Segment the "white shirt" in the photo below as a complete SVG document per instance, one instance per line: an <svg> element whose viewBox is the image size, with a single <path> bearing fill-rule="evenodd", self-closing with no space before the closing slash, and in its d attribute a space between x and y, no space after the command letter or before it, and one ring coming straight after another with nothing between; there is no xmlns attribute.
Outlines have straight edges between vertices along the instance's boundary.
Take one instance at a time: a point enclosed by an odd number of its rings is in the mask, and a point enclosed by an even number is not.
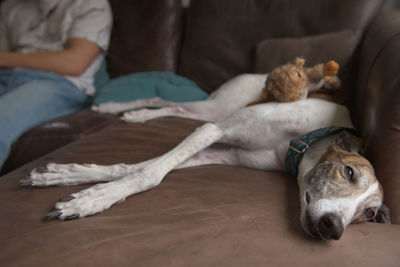
<svg viewBox="0 0 400 267"><path fill-rule="evenodd" d="M64 76L69 80L86 93L92 95L96 92L93 83L93 78L95 73L100 66L105 53L108 48L112 24L112 15L108 0L7 0L1 5L0 12L0 51L27 53L43 51L58 51L63 50L67 40L70 38L81 38L94 42L101 48L103 53L98 56L80 77Z"/></svg>

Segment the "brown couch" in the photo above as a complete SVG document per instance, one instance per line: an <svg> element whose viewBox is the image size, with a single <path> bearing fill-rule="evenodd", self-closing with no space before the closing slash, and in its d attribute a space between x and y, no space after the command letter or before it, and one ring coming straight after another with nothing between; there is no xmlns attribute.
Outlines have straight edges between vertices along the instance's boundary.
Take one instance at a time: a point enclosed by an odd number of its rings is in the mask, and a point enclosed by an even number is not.
<svg viewBox="0 0 400 267"><path fill-rule="evenodd" d="M382 0L193 0L188 10L183 10L179 0L111 0L115 20L108 61L110 74L115 77L132 72L158 70L175 72L190 78L210 92L227 79L244 72L262 72L284 61L294 53L305 56L310 64L334 58L341 62L341 75L355 125L364 138L366 155L374 165L385 192L385 200L392 213L392 225L367 223L348 226L340 241L326 242L309 238L299 226L299 206L296 180L285 173L260 171L236 167L220 166L195 167L171 172L156 189L136 195L100 214L78 220L41 222L42 218L58 199L88 187L84 185L70 187L26 188L18 186L18 180L27 176L31 169L48 163L89 162L103 164L140 162L166 152L202 123L194 120L171 118L158 119L142 124L126 124L115 116L98 114L88 110L52 121L29 131L14 144L12 153L0 179L0 266L369 266L400 266L400 168L399 164L400 136L400 11L381 12Z"/></svg>

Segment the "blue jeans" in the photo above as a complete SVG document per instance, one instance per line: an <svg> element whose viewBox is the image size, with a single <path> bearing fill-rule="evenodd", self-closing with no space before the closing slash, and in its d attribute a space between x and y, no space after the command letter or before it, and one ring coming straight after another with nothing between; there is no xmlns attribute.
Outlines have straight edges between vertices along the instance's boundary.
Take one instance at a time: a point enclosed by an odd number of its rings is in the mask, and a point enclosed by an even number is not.
<svg viewBox="0 0 400 267"><path fill-rule="evenodd" d="M83 108L87 99L87 95L65 78L55 73L15 68L17 69L0 70L0 170L7 157L12 144L22 133L31 128L51 119L75 112Z"/></svg>

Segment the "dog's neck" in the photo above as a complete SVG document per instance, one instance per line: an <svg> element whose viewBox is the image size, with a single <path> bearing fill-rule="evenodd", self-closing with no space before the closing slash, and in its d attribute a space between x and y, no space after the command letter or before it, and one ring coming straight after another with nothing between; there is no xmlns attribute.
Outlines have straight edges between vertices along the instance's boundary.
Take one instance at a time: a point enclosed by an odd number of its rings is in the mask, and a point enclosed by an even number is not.
<svg viewBox="0 0 400 267"><path fill-rule="evenodd" d="M323 138L311 146L307 150L299 164L298 169L298 173L297 177L298 183L299 185L304 184L304 178L309 171L317 165L321 158L327 151L331 144L332 146L335 135L331 135Z"/></svg>

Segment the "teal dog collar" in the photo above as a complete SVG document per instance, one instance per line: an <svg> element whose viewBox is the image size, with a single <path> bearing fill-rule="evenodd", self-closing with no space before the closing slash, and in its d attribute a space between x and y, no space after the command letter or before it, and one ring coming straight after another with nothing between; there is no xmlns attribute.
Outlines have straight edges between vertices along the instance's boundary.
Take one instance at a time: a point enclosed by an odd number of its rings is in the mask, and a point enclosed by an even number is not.
<svg viewBox="0 0 400 267"><path fill-rule="evenodd" d="M293 139L290 141L289 148L286 155L285 162L285 166L289 173L296 177L298 172L298 166L305 153L310 146L318 141L324 137L337 133L341 131L347 131L352 134L356 136L356 132L354 128L341 127L328 127L324 128L321 128L310 132L296 139Z"/></svg>

